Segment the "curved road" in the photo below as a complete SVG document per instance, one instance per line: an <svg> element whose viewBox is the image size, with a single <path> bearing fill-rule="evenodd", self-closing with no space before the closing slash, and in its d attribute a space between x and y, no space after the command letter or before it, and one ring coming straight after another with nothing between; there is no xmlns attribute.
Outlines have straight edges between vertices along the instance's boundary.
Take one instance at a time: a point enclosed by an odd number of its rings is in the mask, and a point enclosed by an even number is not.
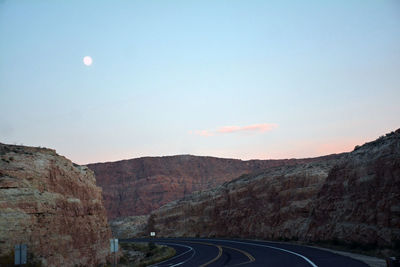
<svg viewBox="0 0 400 267"><path fill-rule="evenodd" d="M366 267L366 264L354 259L323 250L304 246L289 244L248 240L212 239L197 238L195 239L169 239L153 238L149 239L128 239L123 241L128 242L152 242L173 247L176 251L176 255L168 260L152 266L167 267L177 266L181 267L206 266L212 267L219 266L275 266L290 267L294 266L315 267L335 267L339 266L360 267Z"/></svg>

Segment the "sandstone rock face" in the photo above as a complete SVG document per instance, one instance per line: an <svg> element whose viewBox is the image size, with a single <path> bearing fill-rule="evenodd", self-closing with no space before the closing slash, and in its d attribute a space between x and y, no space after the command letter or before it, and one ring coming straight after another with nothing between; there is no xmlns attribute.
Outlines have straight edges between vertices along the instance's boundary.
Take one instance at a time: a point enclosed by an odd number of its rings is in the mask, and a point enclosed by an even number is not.
<svg viewBox="0 0 400 267"><path fill-rule="evenodd" d="M107 222L106 212L102 202L101 189L96 186L93 172L86 167L76 165L67 159L56 154L54 150L38 148L8 145L0 144L0 255L9 254L15 244L23 243L28 245L28 252L33 254L36 260L41 261L44 266L96 266L106 261L109 249L109 240L111 232Z"/></svg>
<svg viewBox="0 0 400 267"><path fill-rule="evenodd" d="M112 232L113 236L117 238L126 239L130 238L135 237L142 234L146 229L146 225L149 217L149 215L141 215L137 216L133 216L125 217L118 218L112 221L110 221L110 225Z"/></svg>
<svg viewBox="0 0 400 267"><path fill-rule="evenodd" d="M149 230L153 230L164 236L239 237L255 237L267 239L288 238L301 236L306 230L306 225L309 220L309 216L313 206L313 198L319 191L330 170L338 160L320 162L271 168L261 173L247 175L226 183L214 189L195 193L182 199L169 203L152 213L149 219Z"/></svg>
<svg viewBox="0 0 400 267"><path fill-rule="evenodd" d="M339 158L290 166L275 167L262 172L241 177L210 190L196 193L163 206L151 214L146 231L156 231L159 236L241 237L250 238L277 239L284 238L309 241L338 239L347 242L385 246L392 246L400 237L400 129L375 141L364 145Z"/></svg>
<svg viewBox="0 0 400 267"><path fill-rule="evenodd" d="M187 155L179 156L157 157L149 157L106 163L89 164L88 167L95 172L97 183L103 190L103 196L109 219L138 215L145 215L167 203L181 198L195 191L209 189L245 174L276 166L287 166L339 157L341 155L333 155L319 158L274 160L258 160L244 161L232 159L225 159L210 157L203 157Z"/></svg>
<svg viewBox="0 0 400 267"><path fill-rule="evenodd" d="M327 240L335 238L352 242L360 242L375 245L390 245L394 242L400 242L400 129L395 132L359 147L344 157L330 172L320 191L315 198L308 235L312 237L316 237Z"/></svg>

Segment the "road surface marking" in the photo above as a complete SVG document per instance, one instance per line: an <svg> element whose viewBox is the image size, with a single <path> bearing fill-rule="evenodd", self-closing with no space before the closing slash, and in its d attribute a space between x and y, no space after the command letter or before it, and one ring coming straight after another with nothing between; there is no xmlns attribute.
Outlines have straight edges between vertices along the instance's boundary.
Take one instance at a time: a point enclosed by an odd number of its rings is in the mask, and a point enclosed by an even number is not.
<svg viewBox="0 0 400 267"><path fill-rule="evenodd" d="M218 260L221 257L222 253L222 248L221 246L209 243L197 242L193 242L195 243L199 243L213 246L217 247L219 251L217 256L213 259L199 266L202 267L209 265L214 262Z"/></svg>
<svg viewBox="0 0 400 267"><path fill-rule="evenodd" d="M156 267L161 265L158 264L161 264L165 262L169 261L173 259L175 259L191 251L193 251L194 252L192 256L188 259L182 262L177 263L172 265L170 264L166 265L171 267L175 266L178 266L190 260L196 253L196 252L193 248L193 247L188 246L180 244L173 243L155 242L158 243L173 245L189 248L190 249L180 254L166 260L158 263L154 265L150 265Z"/></svg>
<svg viewBox="0 0 400 267"><path fill-rule="evenodd" d="M210 243L194 241L182 241L180 242L193 243L203 244L205 245L217 247L219 251L217 256L213 259L199 266L202 267L206 266L214 262L220 258L222 254L222 248L221 246Z"/></svg>
<svg viewBox="0 0 400 267"><path fill-rule="evenodd" d="M233 265L234 266L236 266L244 264L250 263L255 261L255 258L249 253L243 250L231 247L225 246L221 246L224 248L226 248L238 251L243 254L249 258L249 261L247 262L242 263Z"/></svg>
<svg viewBox="0 0 400 267"><path fill-rule="evenodd" d="M206 239L204 240L215 241L228 242L235 243L251 245L255 246L266 247L286 252L297 256L300 257L310 264L310 265L314 267L319 267L309 259L306 257L302 255L292 251L276 247L254 243L250 243L238 241L223 240L215 239Z"/></svg>
<svg viewBox="0 0 400 267"><path fill-rule="evenodd" d="M247 262L242 263L234 265L235 266L249 263L255 261L255 259L252 255L247 252L243 250L231 247L226 246L222 246L210 243L195 241L184 241L182 242L193 243L203 244L216 247L219 249L219 252L217 256L213 259L199 266L202 267L209 265L214 262L218 260L222 255L223 248L226 248L238 251L243 254L249 258L249 261Z"/></svg>

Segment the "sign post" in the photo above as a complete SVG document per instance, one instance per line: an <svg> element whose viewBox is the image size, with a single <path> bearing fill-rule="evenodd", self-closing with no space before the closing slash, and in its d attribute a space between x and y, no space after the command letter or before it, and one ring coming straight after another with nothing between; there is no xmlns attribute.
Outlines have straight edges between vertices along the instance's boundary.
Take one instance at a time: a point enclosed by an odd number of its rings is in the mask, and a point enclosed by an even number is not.
<svg viewBox="0 0 400 267"><path fill-rule="evenodd" d="M27 264L27 245L25 244L17 244L19 245L15 245L14 262L15 265L20 265Z"/></svg>
<svg viewBox="0 0 400 267"><path fill-rule="evenodd" d="M113 266L117 266L116 253L117 251L118 253L118 239L110 239L110 245L111 253L114 253L114 259Z"/></svg>
<svg viewBox="0 0 400 267"><path fill-rule="evenodd" d="M150 236L153 237L155 237L156 233L154 232L150 232Z"/></svg>

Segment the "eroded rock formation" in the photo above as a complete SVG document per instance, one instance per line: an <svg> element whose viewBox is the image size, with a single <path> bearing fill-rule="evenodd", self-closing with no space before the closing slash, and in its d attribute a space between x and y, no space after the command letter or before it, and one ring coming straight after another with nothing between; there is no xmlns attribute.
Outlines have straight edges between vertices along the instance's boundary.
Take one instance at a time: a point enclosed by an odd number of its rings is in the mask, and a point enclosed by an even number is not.
<svg viewBox="0 0 400 267"><path fill-rule="evenodd" d="M109 248L108 244L111 234L102 200L101 189L96 186L93 172L86 167L73 164L70 160L56 154L54 150L38 148L0 144L0 256L10 254L15 244L23 243L28 245L28 252L33 253L35 260L39 261L45 266L96 266L101 263L105 263Z"/></svg>
<svg viewBox="0 0 400 267"><path fill-rule="evenodd" d="M181 198L195 191L209 189L243 175L276 166L288 166L303 163L319 161L331 158L336 158L341 155L332 155L318 158L273 160L257 160L245 161L230 159L184 155L180 156L156 157L149 157L105 163L90 164L87 166L95 172L97 183L103 190L103 195L109 219L138 215L145 215L167 203Z"/></svg>
<svg viewBox="0 0 400 267"><path fill-rule="evenodd" d="M114 237L118 238L123 239L131 238L140 235L142 235L145 230L146 232L146 225L149 218L149 215L139 215L137 216L131 216L118 218L112 221L110 221L110 226Z"/></svg>
<svg viewBox="0 0 400 267"><path fill-rule="evenodd" d="M212 237L216 236L235 237L258 237L267 239L288 238L297 237L306 231L305 226L313 206L313 197L318 193L336 160L322 162L271 168L260 173L247 175L226 183L214 189L195 193L182 199L167 204L152 213L149 222L149 229L153 228L159 235L168 236L191 236Z"/></svg>
<svg viewBox="0 0 400 267"><path fill-rule="evenodd" d="M309 241L334 240L382 246L391 246L400 239L400 129L373 142L368 143L339 158L290 166L274 167L258 173L244 176L207 191L197 192L182 199L171 202L152 213L149 219L147 231L156 231L158 236L243 237L247 238L280 239L284 238Z"/></svg>
<svg viewBox="0 0 400 267"><path fill-rule="evenodd" d="M321 189L315 197L309 228L308 235L325 240L337 239L352 242L376 245L391 245L400 242L400 129L395 132L381 137L377 140L356 148L353 152L348 154L335 166L331 170Z"/></svg>

